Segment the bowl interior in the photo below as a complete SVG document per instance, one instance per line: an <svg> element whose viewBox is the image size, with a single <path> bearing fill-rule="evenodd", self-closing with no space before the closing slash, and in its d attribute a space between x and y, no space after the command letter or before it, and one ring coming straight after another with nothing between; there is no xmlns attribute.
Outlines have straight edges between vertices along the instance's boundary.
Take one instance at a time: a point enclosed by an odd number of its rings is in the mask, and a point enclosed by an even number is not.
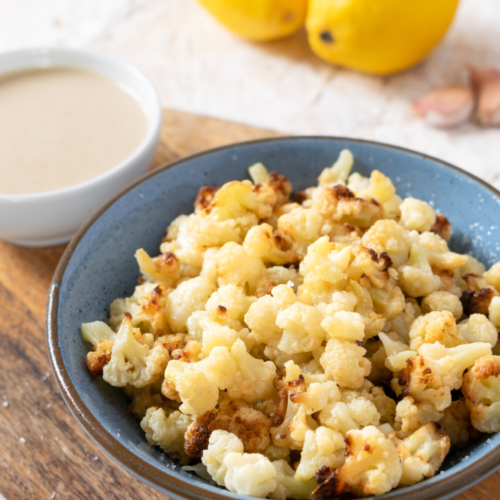
<svg viewBox="0 0 500 500"><path fill-rule="evenodd" d="M428 202L451 221L454 231L450 245L455 251L471 253L488 266L500 260L500 234L499 230L500 198L492 189L475 179L434 159L400 149L358 141L323 138L286 138L230 146L192 157L147 177L110 204L80 232L62 261L54 282L48 316L49 346L56 374L70 408L91 435L112 456L141 477L174 496L190 496L189 489L203 487L203 496L210 498L236 496L185 472L160 450L149 446L137 420L127 411L128 401L122 391L92 377L86 368L84 360L89 347L80 339L80 323L108 319L109 303L117 297L130 296L137 282L138 270L134 257L135 250L142 247L149 253L157 254L168 224L180 214L192 212L195 197L201 185L219 185L231 180L248 178L247 168L255 162L263 162L268 169L287 175L295 191L313 185L322 169L333 164L342 149L349 148L355 156L355 171L365 175L376 169L391 177L401 197L414 196ZM455 493L491 471L491 458L500 440L500 435L492 435L475 442L463 450L449 454L441 473L431 479L401 491L395 491L378 498L433 498L451 493L450 479ZM466 473L467 465L490 463L476 468L473 477Z"/></svg>

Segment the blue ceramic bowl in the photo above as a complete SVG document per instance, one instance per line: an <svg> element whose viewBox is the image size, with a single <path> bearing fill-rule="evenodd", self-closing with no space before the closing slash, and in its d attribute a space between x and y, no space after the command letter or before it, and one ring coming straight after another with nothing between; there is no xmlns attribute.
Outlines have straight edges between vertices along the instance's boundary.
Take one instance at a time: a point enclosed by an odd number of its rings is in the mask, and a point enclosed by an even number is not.
<svg viewBox="0 0 500 500"><path fill-rule="evenodd" d="M192 212L194 199L202 185L220 185L228 181L247 178L247 168L260 160L270 169L286 175L296 191L314 185L322 169L333 164L342 148L350 148L356 160L354 170L366 176L375 168L391 177L401 197L414 196L430 203L451 221L454 231L450 246L458 252L470 252L488 266L500 259L500 193L474 176L434 158L391 146L356 140L321 137L295 137L257 141L223 147L180 160L148 175L125 190L97 212L76 235L61 260L50 291L47 320L48 344L52 365L64 399L78 421L103 450L138 477L174 498L221 500L240 497L202 480L192 473L186 473L170 458L148 444L137 420L127 411L128 401L122 391L107 384L100 378L94 379L86 368L84 360L88 347L80 338L80 323L107 319L109 303L117 297L130 296L137 282L138 271L133 252L140 247L153 254L157 253L167 226L178 215ZM500 433L475 441L463 450L449 454L441 471L433 478L401 490L391 492L378 498L414 500L449 498L494 472L500 464Z"/></svg>

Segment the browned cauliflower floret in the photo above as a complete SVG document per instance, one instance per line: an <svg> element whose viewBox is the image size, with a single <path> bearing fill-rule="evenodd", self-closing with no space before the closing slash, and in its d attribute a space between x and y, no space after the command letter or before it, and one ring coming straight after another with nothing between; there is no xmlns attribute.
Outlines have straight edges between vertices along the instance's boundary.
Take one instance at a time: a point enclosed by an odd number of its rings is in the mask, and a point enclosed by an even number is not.
<svg viewBox="0 0 500 500"><path fill-rule="evenodd" d="M190 459L184 451L184 435L192 421L191 417L185 415L178 411L171 410L167 410L160 408L153 407L148 409L145 416L141 422L141 428L145 431L147 440L151 445L161 447L167 453L184 464L189 462Z"/></svg>
<svg viewBox="0 0 500 500"><path fill-rule="evenodd" d="M168 288L173 287L180 278L181 276L181 269L179 261L173 253L165 253L155 258L151 258L146 251L141 248L135 254L139 267L144 279L153 283L161 284Z"/></svg>
<svg viewBox="0 0 500 500"><path fill-rule="evenodd" d="M425 297L422 301L422 308L423 312L427 313L435 311L439 312L442 311L448 311L454 316L456 320L459 320L463 314L463 308L460 299L454 294L444 291L435 291Z"/></svg>
<svg viewBox="0 0 500 500"><path fill-rule="evenodd" d="M327 342L326 350L321 357L320 362L325 371L326 375L334 380L339 386L354 389L361 387L365 378L369 375L371 368L370 361L364 357L366 350L353 342L337 339L332 339Z"/></svg>
<svg viewBox="0 0 500 500"><path fill-rule="evenodd" d="M363 496L378 495L388 492L399 484L402 474L402 465L395 445L379 430L373 426L368 426L361 430L354 430L347 433L346 440L347 451L345 464L335 471L324 481L318 487L311 496L311 500L322 500L328 498L333 498L345 492L351 492L355 495Z"/></svg>
<svg viewBox="0 0 500 500"><path fill-rule="evenodd" d="M352 250L354 258L346 272L350 278L359 282L361 278L368 278L371 284L377 288L383 288L389 279L390 276L388 271L392 264L391 260L387 253L381 253L380 256L373 250L359 245L353 245Z"/></svg>
<svg viewBox="0 0 500 500"><path fill-rule="evenodd" d="M397 446L397 451L402 462L403 471L400 482L400 485L408 486L416 483L425 478L432 477L440 467L449 451L450 447L450 438L441 426L435 422L431 422L424 426L402 441Z"/></svg>
<svg viewBox="0 0 500 500"><path fill-rule="evenodd" d="M350 281L349 285L346 287L346 291L355 295L357 302L354 308L354 312L359 313L362 317L365 324L365 339L368 339L374 336L378 335L378 333L382 331L386 322L386 318L384 314L377 314L374 310L374 303L370 293L368 290L355 281Z"/></svg>
<svg viewBox="0 0 500 500"><path fill-rule="evenodd" d="M434 311L419 317L415 320L409 333L411 350L417 351L423 343L430 343L439 342L447 347L453 347L459 345L464 344L464 341L452 313L447 311Z"/></svg>
<svg viewBox="0 0 500 500"><path fill-rule="evenodd" d="M103 369L103 377L105 381L116 387L122 387L128 384L138 387L143 387L160 380L170 358L169 353L161 343L154 346L141 343L141 334L139 330L134 330L132 326L132 317L126 312L120 328L115 337L111 351L111 356Z"/></svg>
<svg viewBox="0 0 500 500"><path fill-rule="evenodd" d="M127 409L138 419L143 419L148 409L152 407L162 408L166 410L177 409L178 404L164 398L161 394L161 381L141 388L137 388L132 386L125 386L124 390L131 400L131 402Z"/></svg>
<svg viewBox="0 0 500 500"><path fill-rule="evenodd" d="M449 221L444 215L440 214L436 214L436 220L430 231L437 234L442 238L447 241L449 241L451 237L452 233L452 227Z"/></svg>
<svg viewBox="0 0 500 500"><path fill-rule="evenodd" d="M321 231L324 221L320 213L315 209L307 209L300 206L283 215L278 220L278 226L285 236L289 237L293 243L293 250L302 253L306 251L308 246L318 239L321 235Z"/></svg>
<svg viewBox="0 0 500 500"><path fill-rule="evenodd" d="M471 421L474 428L482 432L494 433L500 431L500 357L489 355L477 359L474 365L465 375L462 391L466 399L470 412Z"/></svg>
<svg viewBox="0 0 500 500"><path fill-rule="evenodd" d="M250 307L255 301L255 297L250 296L246 296L244 288L232 284L230 285L222 286L212 294L206 303L205 308L206 311L213 312L219 311L220 306L224 307L225 311L226 317L233 320L243 321L245 315Z"/></svg>
<svg viewBox="0 0 500 500"><path fill-rule="evenodd" d="M395 428L399 438L403 439L429 423L439 421L443 417L444 413L439 411L430 403L415 403L412 397L408 396L399 401L396 407Z"/></svg>
<svg viewBox="0 0 500 500"><path fill-rule="evenodd" d="M216 286L210 281L202 277L196 277L183 282L174 290L169 294L166 301L168 318L169 323L173 331L181 333L187 331L187 321L193 312L204 309L207 302L210 297L216 290Z"/></svg>
<svg viewBox="0 0 500 500"><path fill-rule="evenodd" d="M102 375L104 368L111 358L111 353L114 341L114 340L104 340L98 340L92 351L88 352L86 358L87 363L87 367L94 377Z"/></svg>
<svg viewBox="0 0 500 500"><path fill-rule="evenodd" d="M394 221L385 219L376 222L362 237L362 244L366 247L373 249L378 254L387 253L396 267L403 265L408 261L410 247L407 233L403 227Z"/></svg>
<svg viewBox="0 0 500 500"><path fill-rule="evenodd" d="M264 223L257 226L252 227L248 232L243 243L243 246L249 257L261 259L266 264L282 265L292 263L298 264L303 256L292 250L287 249L285 239L275 235L272 226Z"/></svg>
<svg viewBox="0 0 500 500"><path fill-rule="evenodd" d="M470 315L477 314L488 315L490 303L497 293L493 288L481 288L478 290L465 290L460 297L465 315Z"/></svg>
<svg viewBox="0 0 500 500"><path fill-rule="evenodd" d="M414 230L421 232L430 231L436 221L436 214L434 210L430 205L423 201L409 197L411 198L406 198L400 206L400 218L399 223L406 229L411 231Z"/></svg>

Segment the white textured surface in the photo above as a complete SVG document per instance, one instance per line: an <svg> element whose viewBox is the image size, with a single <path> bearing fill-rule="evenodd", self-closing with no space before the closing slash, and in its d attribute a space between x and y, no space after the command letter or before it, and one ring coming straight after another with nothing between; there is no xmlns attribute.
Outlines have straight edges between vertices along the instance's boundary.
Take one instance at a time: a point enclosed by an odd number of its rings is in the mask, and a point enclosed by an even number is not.
<svg viewBox="0 0 500 500"><path fill-rule="evenodd" d="M0 0L0 50L44 44L91 47L122 57L139 67L155 84L166 107L219 117L295 134L324 134L366 138L408 147L442 158L473 172L500 188L500 129L482 129L471 124L452 131L433 130L409 113L408 106L411 101L437 85L466 82L466 67L479 64L500 65L500 2L496 0L463 0L456 20L444 43L423 64L403 74L385 78L370 77L332 67L320 61L310 52L303 33L284 41L262 45L248 43L236 38L221 27L192 0Z"/></svg>

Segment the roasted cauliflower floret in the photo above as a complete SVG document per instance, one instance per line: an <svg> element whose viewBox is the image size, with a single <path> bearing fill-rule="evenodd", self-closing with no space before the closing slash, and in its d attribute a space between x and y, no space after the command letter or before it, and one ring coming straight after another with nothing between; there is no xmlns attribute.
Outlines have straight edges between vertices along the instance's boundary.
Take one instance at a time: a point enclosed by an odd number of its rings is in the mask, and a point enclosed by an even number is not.
<svg viewBox="0 0 500 500"><path fill-rule="evenodd" d="M274 235L274 228L270 225L265 223L252 227L248 232L243 243L243 247L250 257L260 259L266 264L281 265L291 263L299 263L302 256L296 252L285 248L286 244L284 238Z"/></svg>
<svg viewBox="0 0 500 500"><path fill-rule="evenodd" d="M325 427L321 426L314 431L310 430L306 432L305 440L300 462L295 474L296 478L301 481L306 481L314 477L317 470L324 466L334 469L338 468L345 462L345 446L343 434Z"/></svg>
<svg viewBox="0 0 500 500"><path fill-rule="evenodd" d="M133 331L131 314L125 313L124 319L120 328L117 333L112 346L110 359L105 365L102 372L104 380L115 387L123 387L128 384L137 387L143 387L158 381L161 377L165 369L170 358L168 351L164 348L162 344L158 344L152 348L150 346L141 344L137 339L142 338L139 330Z"/></svg>
<svg viewBox="0 0 500 500"><path fill-rule="evenodd" d="M344 183L346 182L354 162L353 154L347 149L341 151L339 157L332 167L323 170L318 179L319 186L323 187L332 186L339 183Z"/></svg>
<svg viewBox="0 0 500 500"><path fill-rule="evenodd" d="M112 351L114 340L108 340L104 339L102 340L98 340L96 345L94 345L93 351L88 352L86 357L87 367L94 377L102 375L104 367L108 364L111 358Z"/></svg>
<svg viewBox="0 0 500 500"><path fill-rule="evenodd" d="M419 317L414 322L409 333L411 350L417 351L423 343L430 343L439 342L447 347L453 347L465 343L452 313L447 311L434 311Z"/></svg>
<svg viewBox="0 0 500 500"><path fill-rule="evenodd" d="M147 440L151 445L160 447L164 451L183 464L188 463L190 459L184 451L184 435L192 421L191 417L178 411L171 410L167 410L160 408L153 407L148 409L145 416L141 422L141 428L145 431Z"/></svg>
<svg viewBox="0 0 500 500"><path fill-rule="evenodd" d="M243 288L232 284L230 285L222 286L211 295L205 306L205 310L211 312L218 311L220 306L224 307L227 318L234 320L243 321L244 317L251 305L255 302L256 298L255 297L247 296Z"/></svg>
<svg viewBox="0 0 500 500"><path fill-rule="evenodd" d="M165 253L152 259L143 248L136 251L135 256L142 274L145 279L153 283L163 284L167 288L173 287L180 278L181 276L181 268L178 258L172 253Z"/></svg>
<svg viewBox="0 0 500 500"><path fill-rule="evenodd" d="M277 314L276 323L277 327L281 328L283 332L278 348L288 354L312 351L320 347L325 338L326 333L321 324L323 316L319 310L313 307L298 302Z"/></svg>
<svg viewBox="0 0 500 500"><path fill-rule="evenodd" d="M221 486L225 486L225 478L228 468L224 463L225 457L230 453L244 454L244 447L242 441L235 435L223 430L216 430L210 435L208 448L203 453L202 458L202 462L207 468L208 472L215 482Z"/></svg>
<svg viewBox="0 0 500 500"><path fill-rule="evenodd" d="M415 432L397 445L397 450L402 462L403 471L400 482L400 485L408 486L416 483L425 478L432 477L440 467L450 449L450 438L441 426L437 422L432 422L420 428Z"/></svg>
<svg viewBox="0 0 500 500"><path fill-rule="evenodd" d="M436 214L434 210L430 205L423 201L411 197L405 199L399 208L401 214L399 222L404 228L411 231L414 230L421 232L430 231L436 220Z"/></svg>
<svg viewBox="0 0 500 500"><path fill-rule="evenodd" d="M492 266L488 271L484 273L484 277L487 283L496 289L496 291L500 293L500 262L498 262Z"/></svg>
<svg viewBox="0 0 500 500"><path fill-rule="evenodd" d="M454 294L444 291L435 291L425 297L422 301L422 308L423 312L427 313L435 311L439 312L442 311L449 311L457 321L463 316L463 307L459 298Z"/></svg>
<svg viewBox="0 0 500 500"><path fill-rule="evenodd" d="M242 246L232 242L224 245L218 254L216 263L218 276L218 283L220 287L227 285L231 285L240 286L247 290L250 294L254 292L258 281L264 274L265 267L260 258L251 257Z"/></svg>
<svg viewBox="0 0 500 500"><path fill-rule="evenodd" d="M298 207L283 215L278 220L278 226L285 236L289 237L293 243L293 250L299 252L304 253L309 245L316 241L321 235L321 231L324 221L320 213L314 209L306 209L302 207Z"/></svg>
<svg viewBox="0 0 500 500"><path fill-rule="evenodd" d="M398 269L401 287L405 293L413 297L419 297L427 295L439 289L441 285L440 277L433 274L428 258L428 252L421 244L414 243L411 248L410 256L406 264L402 266Z"/></svg>
<svg viewBox="0 0 500 500"><path fill-rule="evenodd" d="M500 329L500 297L493 297L490 303L488 310L488 316L493 325L498 329L499 327Z"/></svg>
<svg viewBox="0 0 500 500"><path fill-rule="evenodd" d="M475 429L472 426L470 418L470 410L465 399L461 398L460 400L454 402L444 411L444 415L439 421L439 423L444 429L449 436L451 447L458 448L463 448L468 442L470 438L475 439L481 434Z"/></svg>
<svg viewBox="0 0 500 500"><path fill-rule="evenodd" d="M458 326L460 333L464 340L470 343L477 342L485 342L489 344L494 348L498 341L498 334L494 325L489 321L487 317L481 314L472 314L467 321L459 324Z"/></svg>
<svg viewBox="0 0 500 500"><path fill-rule="evenodd" d="M394 221L385 219L377 221L362 237L362 244L366 247L373 249L378 254L387 253L395 266L398 267L404 264L408 261L410 245L407 233L403 227Z"/></svg>
<svg viewBox="0 0 500 500"><path fill-rule="evenodd" d="M353 342L339 339L330 339L327 343L325 351L320 359L320 365L325 369L325 374L334 380L339 386L354 389L361 387L363 383L364 378L369 375L371 368L370 361L364 357L366 350Z"/></svg>
<svg viewBox="0 0 500 500"><path fill-rule="evenodd" d="M405 296L399 287L394 285L393 280L389 280L383 288L371 288L369 292L373 301L375 312L384 316L388 321L392 321L403 313L406 307Z"/></svg>
<svg viewBox="0 0 500 500"><path fill-rule="evenodd" d="M166 302L168 314L168 321L173 331L181 333L187 331L187 321L193 312L204 309L207 302L210 297L216 290L216 286L210 281L202 277L196 277L183 282L174 290L168 296Z"/></svg>
<svg viewBox="0 0 500 500"><path fill-rule="evenodd" d="M412 397L406 396L396 405L395 428L398 434L398 437L402 439L408 436L422 427L432 422L437 422L443 417L444 413L439 411L430 403L415 403Z"/></svg>
<svg viewBox="0 0 500 500"><path fill-rule="evenodd" d="M436 214L436 220L430 231L437 234L442 238L447 241L449 241L451 237L452 233L452 226L448 219L444 215L440 214Z"/></svg>
<svg viewBox="0 0 500 500"><path fill-rule="evenodd" d="M494 433L500 430L500 356L487 355L476 360L475 365L465 374L462 391L466 399L470 412L470 417L473 427L481 432Z"/></svg>
<svg viewBox="0 0 500 500"><path fill-rule="evenodd" d="M325 481L321 483L311 496L312 500L338 495L345 492L351 492L355 495L366 496L386 493L399 484L403 470L395 445L379 430L373 426L368 426L361 430L354 430L347 433L346 437L347 455L344 465L332 473Z"/></svg>
<svg viewBox="0 0 500 500"><path fill-rule="evenodd" d="M321 324L321 325L331 338L353 341L360 341L364 339L365 324L362 317L359 313L350 312L341 310L330 315L327 313ZM329 305L325 311L328 312Z"/></svg>
<svg viewBox="0 0 500 500"><path fill-rule="evenodd" d="M265 295L252 304L245 315L245 322L252 331L252 333L256 340L265 344L269 343L272 339L280 336L284 331L275 323L279 313L291 306L298 300L290 286L284 285L280 285L272 289L271 295Z"/></svg>
<svg viewBox="0 0 500 500"><path fill-rule="evenodd" d="M421 245L427 250L429 263L433 267L440 270L448 270L452 271L464 265L467 261L467 256L451 252L450 252L446 241L437 234L430 232L424 232L419 236L418 243Z"/></svg>
<svg viewBox="0 0 500 500"><path fill-rule="evenodd" d="M383 253L379 256L374 250L358 245L353 245L352 250L354 258L346 272L350 278L359 282L362 278L368 278L371 284L377 288L383 288L386 284L390 277L389 269L393 263L387 253Z"/></svg>

